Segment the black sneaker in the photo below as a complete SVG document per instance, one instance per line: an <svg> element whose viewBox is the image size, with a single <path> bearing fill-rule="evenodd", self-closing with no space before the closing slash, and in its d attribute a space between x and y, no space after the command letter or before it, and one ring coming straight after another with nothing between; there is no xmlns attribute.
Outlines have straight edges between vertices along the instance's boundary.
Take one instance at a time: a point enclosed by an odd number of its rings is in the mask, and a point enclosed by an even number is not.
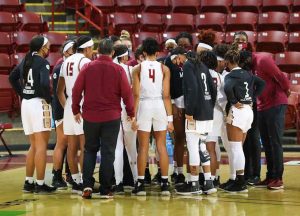
<svg viewBox="0 0 300 216"><path fill-rule="evenodd" d="M214 187L217 188L220 186L220 179L219 175L217 179L216 177L213 181Z"/></svg>
<svg viewBox="0 0 300 216"><path fill-rule="evenodd" d="M233 184L231 184L224 189L226 191L224 192L235 193L244 193L248 192L248 191L247 187L246 182L241 182L237 180L235 180Z"/></svg>
<svg viewBox="0 0 300 216"><path fill-rule="evenodd" d="M33 193L35 188L35 184L34 183L30 183L28 182L30 181L26 180L23 187L23 192L26 193Z"/></svg>
<svg viewBox="0 0 300 216"><path fill-rule="evenodd" d="M229 179L228 181L224 183L219 185L219 189L224 190L229 186L233 184L234 184L235 180Z"/></svg>
<svg viewBox="0 0 300 216"><path fill-rule="evenodd" d="M54 193L56 190L56 188L51 186L49 186L44 183L45 184L41 185L35 184L35 186L34 193L37 194L47 194Z"/></svg>
<svg viewBox="0 0 300 216"><path fill-rule="evenodd" d="M92 188L87 187L86 189L85 187L82 193L82 198L85 199L91 199L92 198L92 194L93 192Z"/></svg>
<svg viewBox="0 0 300 216"><path fill-rule="evenodd" d="M120 195L124 195L125 194L123 184L122 182L120 183L119 184L114 186L112 190L114 194Z"/></svg>
<svg viewBox="0 0 300 216"><path fill-rule="evenodd" d="M82 183L76 184L78 183L74 182L72 188L72 193L79 194L81 194L83 189L83 187Z"/></svg>
<svg viewBox="0 0 300 216"><path fill-rule="evenodd" d="M164 196L170 196L171 195L170 190L170 186L168 182L164 183L161 183L161 195Z"/></svg>
<svg viewBox="0 0 300 216"><path fill-rule="evenodd" d="M57 188L57 190L66 190L67 188L67 183L65 181L62 176L62 171L60 170L53 170L52 173L53 173L52 184L51 184L52 186Z"/></svg>
<svg viewBox="0 0 300 216"><path fill-rule="evenodd" d="M67 185L68 187L72 187L75 182L74 181L72 178L72 176L68 174L66 174L66 179Z"/></svg>
<svg viewBox="0 0 300 216"><path fill-rule="evenodd" d="M175 190L176 194L187 196L188 195L197 195L202 193L200 186L198 181L194 181L196 182L192 182L184 183L184 184L177 187L176 188Z"/></svg>
<svg viewBox="0 0 300 216"><path fill-rule="evenodd" d="M151 175L149 169L150 168L146 168L145 172L144 181L144 185L146 186L150 186L151 184Z"/></svg>
<svg viewBox="0 0 300 216"><path fill-rule="evenodd" d="M175 183L177 179L178 175L177 173L173 172L173 174L171 176L171 182L174 182Z"/></svg>
<svg viewBox="0 0 300 216"><path fill-rule="evenodd" d="M204 173L199 173L199 183L202 188L204 185L205 180Z"/></svg>
<svg viewBox="0 0 300 216"><path fill-rule="evenodd" d="M185 176L181 173L179 174L178 175L176 179L175 184L176 185L181 185L185 183Z"/></svg>
<svg viewBox="0 0 300 216"><path fill-rule="evenodd" d="M250 177L247 181L247 184L251 186L253 186L257 184L261 181L260 177L256 176L251 178Z"/></svg>
<svg viewBox="0 0 300 216"><path fill-rule="evenodd" d="M152 184L156 185L160 185L161 183L161 172L157 172L157 173L152 180Z"/></svg>
<svg viewBox="0 0 300 216"><path fill-rule="evenodd" d="M202 190L204 194L208 195L214 193L218 192L216 191L218 190L214 187L213 180L205 180L204 183Z"/></svg>
<svg viewBox="0 0 300 216"><path fill-rule="evenodd" d="M144 182L137 181L135 185L135 187L132 192L133 195L142 196L146 196L145 185L144 187Z"/></svg>

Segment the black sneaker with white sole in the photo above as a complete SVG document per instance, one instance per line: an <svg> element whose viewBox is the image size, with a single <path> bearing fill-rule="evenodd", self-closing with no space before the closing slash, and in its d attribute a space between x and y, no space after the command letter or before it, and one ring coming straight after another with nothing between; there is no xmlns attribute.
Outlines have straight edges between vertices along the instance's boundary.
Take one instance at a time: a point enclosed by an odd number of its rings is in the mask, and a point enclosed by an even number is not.
<svg viewBox="0 0 300 216"><path fill-rule="evenodd" d="M68 188L67 184L62 176L62 171L60 170L54 170L54 168L52 172L53 176L52 181L52 186L57 188L57 190L66 190Z"/></svg>
<svg viewBox="0 0 300 216"><path fill-rule="evenodd" d="M132 192L133 195L142 196L146 196L146 192L144 182L139 180L138 180L135 185L135 187Z"/></svg>
<svg viewBox="0 0 300 216"><path fill-rule="evenodd" d="M149 169L150 168L146 168L145 172L144 181L144 185L146 186L150 186L151 184L151 175Z"/></svg>
<svg viewBox="0 0 300 216"><path fill-rule="evenodd" d="M226 188L233 184L234 184L235 180L229 179L228 181L219 185L219 189L222 190L226 190Z"/></svg>
<svg viewBox="0 0 300 216"><path fill-rule="evenodd" d="M175 190L176 194L187 196L190 195L197 195L202 194L202 190L201 189L198 181L193 181L195 182L187 182L182 185L178 186Z"/></svg>
<svg viewBox="0 0 300 216"><path fill-rule="evenodd" d="M202 187L203 194L210 195L208 194L212 194L217 192L217 189L214 187L213 180L205 180L204 182L203 189Z"/></svg>
<svg viewBox="0 0 300 216"><path fill-rule="evenodd" d="M119 184L114 186L112 190L114 194L119 195L124 195L125 194L124 189L123 183L122 182L120 183Z"/></svg>
<svg viewBox="0 0 300 216"><path fill-rule="evenodd" d="M41 185L35 184L35 186L34 193L37 194L50 194L55 192L56 190L56 188L51 186L49 186L44 183L45 184Z"/></svg>
<svg viewBox="0 0 300 216"><path fill-rule="evenodd" d="M213 181L214 187L217 188L220 186L220 176L216 177Z"/></svg>
<svg viewBox="0 0 300 216"><path fill-rule="evenodd" d="M35 184L34 183L30 183L28 182L30 181L26 180L23 187L23 192L26 193L33 193L35 188Z"/></svg>
<svg viewBox="0 0 300 216"><path fill-rule="evenodd" d="M161 185L161 195L164 196L170 196L171 195L170 190L170 186L169 182L162 182Z"/></svg>
<svg viewBox="0 0 300 216"><path fill-rule="evenodd" d="M171 182L173 183L174 182L175 183L178 176L179 175L175 172L173 172L173 174L171 176Z"/></svg>
<svg viewBox="0 0 300 216"><path fill-rule="evenodd" d="M158 171L157 173L152 180L152 184L156 185L160 185L161 183L161 172Z"/></svg>
<svg viewBox="0 0 300 216"><path fill-rule="evenodd" d="M185 178L184 174L180 173L179 175L178 173L177 179L176 177L175 183L176 187L178 185L183 185L185 182Z"/></svg>
<svg viewBox="0 0 300 216"><path fill-rule="evenodd" d="M82 183L77 184L75 181L72 186L72 193L78 194L82 194L83 187Z"/></svg>
<svg viewBox="0 0 300 216"><path fill-rule="evenodd" d="M225 192L234 193L247 193L248 191L246 183L242 183L236 180L233 184L230 184L227 188L226 186Z"/></svg>

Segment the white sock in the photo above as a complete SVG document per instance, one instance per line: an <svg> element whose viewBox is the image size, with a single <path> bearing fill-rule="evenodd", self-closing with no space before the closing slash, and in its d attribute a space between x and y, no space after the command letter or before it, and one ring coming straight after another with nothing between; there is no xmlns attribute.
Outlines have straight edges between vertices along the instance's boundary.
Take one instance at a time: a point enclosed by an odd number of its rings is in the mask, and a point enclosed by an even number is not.
<svg viewBox="0 0 300 216"><path fill-rule="evenodd" d="M75 173L77 174L72 174L72 179L78 184L80 184L81 180L81 178L80 173Z"/></svg>
<svg viewBox="0 0 300 216"><path fill-rule="evenodd" d="M34 183L34 178L32 177L26 177L25 180L28 181L29 185L30 184Z"/></svg>
<svg viewBox="0 0 300 216"><path fill-rule="evenodd" d="M178 174L183 174L183 167L179 167L177 168L178 170Z"/></svg>
<svg viewBox="0 0 300 216"><path fill-rule="evenodd" d="M230 178L231 180L235 180L236 178L236 174L230 174Z"/></svg>
<svg viewBox="0 0 300 216"><path fill-rule="evenodd" d="M211 172L206 172L208 173L204 173L204 176L205 180L211 180Z"/></svg>
<svg viewBox="0 0 300 216"><path fill-rule="evenodd" d="M199 181L199 175L190 175L190 178L191 182Z"/></svg>
<svg viewBox="0 0 300 216"><path fill-rule="evenodd" d="M230 142L230 145L232 156L234 168L236 170L244 170L245 164L245 158L242 145L242 142Z"/></svg>
<svg viewBox="0 0 300 216"><path fill-rule="evenodd" d="M186 177L186 181L189 182L191 182L191 174L189 173L187 173Z"/></svg>
<svg viewBox="0 0 300 216"><path fill-rule="evenodd" d="M138 180L144 180L144 177L146 176L138 176Z"/></svg>
<svg viewBox="0 0 300 216"><path fill-rule="evenodd" d="M211 178L213 180L217 179L216 178L216 177L212 175Z"/></svg>
<svg viewBox="0 0 300 216"><path fill-rule="evenodd" d="M36 180L36 183L41 186L44 184L44 180Z"/></svg>

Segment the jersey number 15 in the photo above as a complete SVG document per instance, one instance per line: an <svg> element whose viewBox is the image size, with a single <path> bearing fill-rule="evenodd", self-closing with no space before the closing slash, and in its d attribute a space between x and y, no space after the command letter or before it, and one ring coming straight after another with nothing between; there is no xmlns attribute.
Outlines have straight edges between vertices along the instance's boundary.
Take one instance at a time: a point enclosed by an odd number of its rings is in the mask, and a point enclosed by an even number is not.
<svg viewBox="0 0 300 216"><path fill-rule="evenodd" d="M73 76L73 68L74 62L68 62L67 67L67 76Z"/></svg>

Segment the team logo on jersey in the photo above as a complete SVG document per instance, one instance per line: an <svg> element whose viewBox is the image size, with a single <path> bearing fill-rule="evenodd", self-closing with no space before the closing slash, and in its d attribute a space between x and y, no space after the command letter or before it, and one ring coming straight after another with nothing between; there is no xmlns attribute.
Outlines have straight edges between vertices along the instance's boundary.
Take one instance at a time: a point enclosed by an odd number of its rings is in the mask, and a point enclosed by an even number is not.
<svg viewBox="0 0 300 216"><path fill-rule="evenodd" d="M53 79L56 79L57 77L58 76L54 73L53 75Z"/></svg>
<svg viewBox="0 0 300 216"><path fill-rule="evenodd" d="M47 70L50 70L50 66L48 65L46 65Z"/></svg>

